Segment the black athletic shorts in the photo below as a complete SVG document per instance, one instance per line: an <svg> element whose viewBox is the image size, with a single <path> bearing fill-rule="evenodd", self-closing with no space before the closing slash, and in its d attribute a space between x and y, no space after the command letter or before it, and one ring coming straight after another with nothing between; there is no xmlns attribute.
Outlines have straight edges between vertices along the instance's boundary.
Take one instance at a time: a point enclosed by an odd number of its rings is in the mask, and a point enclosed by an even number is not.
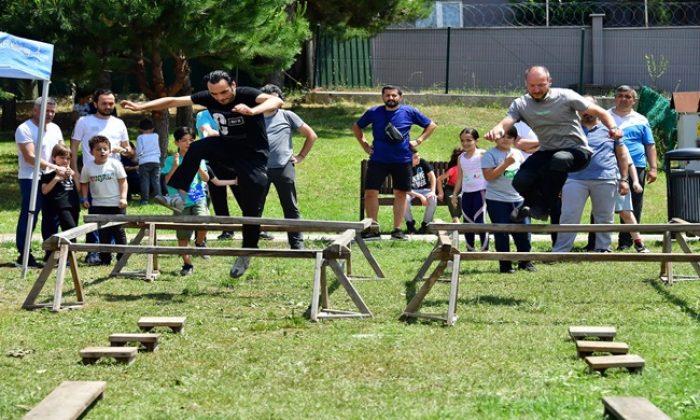
<svg viewBox="0 0 700 420"><path fill-rule="evenodd" d="M385 178L391 174L393 188L400 191L411 191L412 166L410 162L406 163L381 163L370 160L368 163L365 184L365 190L379 190L384 182Z"/></svg>

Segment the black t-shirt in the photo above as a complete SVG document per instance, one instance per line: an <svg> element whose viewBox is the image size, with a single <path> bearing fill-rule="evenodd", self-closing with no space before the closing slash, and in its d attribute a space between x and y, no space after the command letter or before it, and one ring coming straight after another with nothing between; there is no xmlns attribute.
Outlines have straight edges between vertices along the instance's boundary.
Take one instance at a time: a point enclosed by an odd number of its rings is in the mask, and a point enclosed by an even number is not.
<svg viewBox="0 0 700 420"><path fill-rule="evenodd" d="M70 178L57 183L49 193L44 195L44 205L49 205L56 209L75 208L79 208L79 197L74 180L71 176ZM52 171L41 176L41 184L48 184L56 176L56 172Z"/></svg>
<svg viewBox="0 0 700 420"><path fill-rule="evenodd" d="M269 148L263 115L245 116L233 111L232 108L236 105L242 103L252 108L258 105L256 98L262 93L260 90L248 87L236 87L234 100L230 103L224 105L213 99L208 91L201 91L191 95L192 102L206 107L219 126L220 135L232 141L240 141L241 145L266 154Z"/></svg>
<svg viewBox="0 0 700 420"><path fill-rule="evenodd" d="M426 188L430 188L430 183L428 179L428 173L433 172L433 168L428 162L421 158L418 165L412 167L412 171L411 188L414 190Z"/></svg>

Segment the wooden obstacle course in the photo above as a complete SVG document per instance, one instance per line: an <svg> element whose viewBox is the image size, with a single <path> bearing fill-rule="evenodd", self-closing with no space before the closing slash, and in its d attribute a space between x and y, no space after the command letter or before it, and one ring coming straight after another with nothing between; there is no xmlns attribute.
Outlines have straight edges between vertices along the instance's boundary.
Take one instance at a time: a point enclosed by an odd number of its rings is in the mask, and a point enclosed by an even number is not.
<svg viewBox="0 0 700 420"><path fill-rule="evenodd" d="M86 215L86 224L52 236L42 244L46 251L60 253L53 301L51 305L36 303L36 299L54 267L46 267L39 276L22 307L28 309L50 306L55 311L66 308L62 303L62 290L67 259L71 261L71 273L76 293L79 297L78 307L84 303L75 252L112 252L123 253L122 257L116 264L110 275L145 275L146 280L153 280L158 273L158 255L182 255L247 256L315 259L313 301L322 298L321 311L311 311L312 320L323 318L372 317L371 313L352 284L350 244L354 242L359 248L377 277L384 278L384 273L362 238L360 233L371 225L371 219L365 219L360 222L327 221L291 219L271 219L248 217L197 216L142 216L120 215ZM292 250L288 249L219 248L205 248L166 246L156 245L157 229L175 230L185 228L216 230L241 230L243 225L260 225L264 230L277 231L332 232L340 234L330 246L323 249ZM73 239L102 228L117 225L141 229L129 245L91 244L74 243ZM331 268L358 311L330 309L329 304L327 286L325 279L327 267ZM131 255L136 253L147 255L147 266L145 272L127 273L121 272ZM140 243L148 235L148 244L143 247ZM344 261L347 274L343 274L343 266L338 260ZM323 291L319 286L323 282Z"/></svg>
<svg viewBox="0 0 700 420"><path fill-rule="evenodd" d="M671 418L664 413L657 407L647 399L642 397L616 396L607 396L602 398L602 402L604 406L604 416L621 420L670 420Z"/></svg>
<svg viewBox="0 0 700 420"><path fill-rule="evenodd" d="M437 242L414 278L413 282L421 281L433 264L437 264L422 287L409 301L400 318L402 320L421 318L445 321L445 325L454 325L457 318L456 314L457 292L459 285L460 261L504 261L587 262L591 261L606 262L661 262L660 280L668 285L673 284L674 280L672 263L691 263L698 276L691 279L700 279L700 254L694 254L681 235L686 232L700 232L700 224L678 223L647 225L614 225L590 224L572 225L516 224L481 224L436 222L428 224L428 230L437 235ZM661 253L634 254L630 253L516 252L462 252L449 241L449 234L480 233L525 233L600 232L634 232L646 233L662 233L664 237ZM451 287L447 314L432 314L419 311L423 301L446 268L448 261L452 261ZM672 239L677 240L683 253L672 252Z"/></svg>
<svg viewBox="0 0 700 420"><path fill-rule="evenodd" d="M107 383L103 381L64 381L48 395L36 406L22 418L26 420L63 420L61 419L74 420L80 418L86 411L90 407L98 400L102 398Z"/></svg>
<svg viewBox="0 0 700 420"><path fill-rule="evenodd" d="M127 344L136 342L140 344L149 352L154 352L158 350L160 334L150 333L118 333L109 335L109 341L111 346L116 347L124 346Z"/></svg>
<svg viewBox="0 0 700 420"><path fill-rule="evenodd" d="M604 375L607 368L626 368L631 373L641 373L646 362L640 356L633 354L627 354L625 355L601 356L588 356L583 359L588 364L590 373L597 371Z"/></svg>
<svg viewBox="0 0 700 420"><path fill-rule="evenodd" d="M596 341L576 340L577 355L582 358L593 355L593 353L627 354L629 351L629 345L623 342L607 341Z"/></svg>
<svg viewBox="0 0 700 420"><path fill-rule="evenodd" d="M186 321L186 317L141 317L137 323L138 327L143 331L149 331L156 327L164 327L169 328L175 333L183 333Z"/></svg>
<svg viewBox="0 0 700 420"><path fill-rule="evenodd" d="M86 347L80 351L80 355L84 364L92 364L96 362L101 358L106 357L112 357L117 361L129 365L133 363L138 352L138 347Z"/></svg>
<svg viewBox="0 0 700 420"><path fill-rule="evenodd" d="M583 340L589 338L597 338L601 340L609 341L613 340L616 334L616 328L612 326L571 326L569 329L569 334L573 340Z"/></svg>

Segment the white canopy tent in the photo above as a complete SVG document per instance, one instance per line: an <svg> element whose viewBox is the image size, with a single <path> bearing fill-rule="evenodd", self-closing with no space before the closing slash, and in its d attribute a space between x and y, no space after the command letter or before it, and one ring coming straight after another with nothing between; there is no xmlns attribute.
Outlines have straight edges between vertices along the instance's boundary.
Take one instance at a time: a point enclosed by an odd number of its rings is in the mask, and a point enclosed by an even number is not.
<svg viewBox="0 0 700 420"><path fill-rule="evenodd" d="M14 36L4 32L0 32L0 78L12 78L36 80L42 80L42 97L40 123L35 149L35 157L27 229L23 253L22 270L22 278L26 277L33 224L35 219L37 195L40 176L40 154L45 128L46 111L53 58L53 45Z"/></svg>

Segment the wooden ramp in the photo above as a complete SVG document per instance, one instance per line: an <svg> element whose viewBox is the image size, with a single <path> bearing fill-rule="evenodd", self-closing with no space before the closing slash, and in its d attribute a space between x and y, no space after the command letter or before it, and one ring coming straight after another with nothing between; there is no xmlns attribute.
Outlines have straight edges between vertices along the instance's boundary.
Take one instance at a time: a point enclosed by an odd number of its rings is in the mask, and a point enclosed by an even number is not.
<svg viewBox="0 0 700 420"><path fill-rule="evenodd" d="M102 398L107 383L103 381L64 381L27 414L23 418L27 420L72 420L80 418L88 408L92 406L97 400Z"/></svg>
<svg viewBox="0 0 700 420"><path fill-rule="evenodd" d="M602 397L604 408L604 416L622 420L670 420L671 418L663 412L646 398L640 397L614 396Z"/></svg>

